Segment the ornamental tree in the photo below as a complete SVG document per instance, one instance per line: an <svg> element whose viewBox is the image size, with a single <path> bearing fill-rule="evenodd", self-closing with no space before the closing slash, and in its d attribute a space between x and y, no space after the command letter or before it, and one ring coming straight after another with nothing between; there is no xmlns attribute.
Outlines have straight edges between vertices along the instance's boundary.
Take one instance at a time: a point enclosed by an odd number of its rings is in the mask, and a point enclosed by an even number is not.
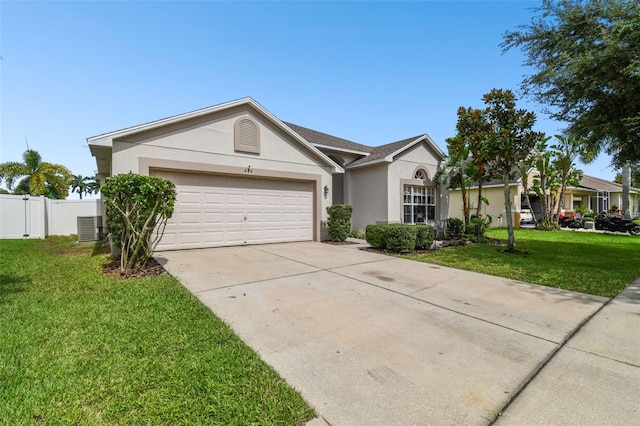
<svg viewBox="0 0 640 426"><path fill-rule="evenodd" d="M112 242L121 247L121 271L125 272L143 266L151 257L156 246L163 236L167 221L172 216L176 197L176 191L175 186L171 181L157 177L145 176L129 173L106 178L101 188L102 193L105 199L107 222Z"/></svg>
<svg viewBox="0 0 640 426"><path fill-rule="evenodd" d="M510 189L510 182L516 175L518 171L518 165L527 158L543 135L532 130L536 120L535 113L520 109L516 109L516 97L510 90L493 89L482 97L487 106L483 111L483 123L478 127L482 131L488 129L483 136L486 145L484 149L488 158L491 158L490 165L492 172L504 185L504 199L508 232L507 251L514 252L515 248L514 226L512 215L512 203Z"/></svg>

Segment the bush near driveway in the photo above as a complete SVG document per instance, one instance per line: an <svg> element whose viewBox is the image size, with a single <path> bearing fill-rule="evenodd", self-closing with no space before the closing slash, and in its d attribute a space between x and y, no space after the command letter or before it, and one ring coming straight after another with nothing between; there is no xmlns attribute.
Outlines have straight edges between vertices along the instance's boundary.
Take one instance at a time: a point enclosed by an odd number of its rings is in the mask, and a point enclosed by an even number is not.
<svg viewBox="0 0 640 426"><path fill-rule="evenodd" d="M332 241L337 242L344 242L348 236L351 229L352 206L344 204L335 204L337 205L328 206L326 209L329 216L327 222L328 232Z"/></svg>
<svg viewBox="0 0 640 426"><path fill-rule="evenodd" d="M51 237L45 240L0 240L0 410L0 424L70 424L89 425L112 424L206 424L220 425L261 424L296 425L313 418L313 411L296 392L292 389L221 321L170 276L122 280L102 276L101 266L108 257L91 244L75 242L73 237Z"/></svg>
<svg viewBox="0 0 640 426"><path fill-rule="evenodd" d="M374 248L382 250L386 249L395 253L409 253L415 249L420 250L425 250L430 248L434 240L434 230L432 226L424 224L413 225L409 224L382 224L378 225L368 225L366 228L366 241Z"/></svg>

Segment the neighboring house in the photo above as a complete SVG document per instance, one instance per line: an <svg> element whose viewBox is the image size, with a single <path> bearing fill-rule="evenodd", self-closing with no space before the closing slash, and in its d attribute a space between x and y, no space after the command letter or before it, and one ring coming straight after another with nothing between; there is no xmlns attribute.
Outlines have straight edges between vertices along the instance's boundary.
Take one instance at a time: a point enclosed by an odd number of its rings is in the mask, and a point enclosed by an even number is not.
<svg viewBox="0 0 640 426"><path fill-rule="evenodd" d="M577 186L568 186L565 195L563 208L561 210L563 214L571 214L577 206L584 205L594 212L608 211L614 205L619 208L622 204L622 185L594 177L585 175ZM482 212L484 216L491 215L493 220L491 227L506 226L504 199L504 188L502 183L491 182L483 185L483 195L490 203L482 206ZM525 195L522 183L522 179L518 177L510 182L510 189L513 215L517 225L520 210L525 207L524 199ZM449 210L451 217L463 218L461 191L457 189L450 191ZM630 208L632 217L638 216L640 209L640 189L630 188ZM541 217L541 205L539 197L530 190L529 199L535 215L539 218ZM470 193L471 214L475 213L477 205L477 187L472 187ZM537 170L532 170L529 174L529 188L533 187L533 180L537 175ZM553 207L552 213L556 213L556 207Z"/></svg>
<svg viewBox="0 0 640 426"><path fill-rule="evenodd" d="M566 190L568 195L565 199L564 207L567 212L573 212L575 207L583 204L596 213L603 211L607 211L615 206L620 209L622 205L622 185L594 177L584 175L577 187L570 187ZM629 205L631 218L640 215L640 189L631 187L629 196L630 200Z"/></svg>
<svg viewBox="0 0 640 426"><path fill-rule="evenodd" d="M445 155L426 134L378 147L371 147L281 121L250 97L235 101L88 138L88 144L98 166L98 179L128 172L167 178L176 184L178 194L174 213L168 224L158 249L177 249L326 239L326 207L338 203L352 204L353 208L352 227L360 230L371 223L426 222L436 224L447 216L446 194L438 190L431 180Z"/></svg>

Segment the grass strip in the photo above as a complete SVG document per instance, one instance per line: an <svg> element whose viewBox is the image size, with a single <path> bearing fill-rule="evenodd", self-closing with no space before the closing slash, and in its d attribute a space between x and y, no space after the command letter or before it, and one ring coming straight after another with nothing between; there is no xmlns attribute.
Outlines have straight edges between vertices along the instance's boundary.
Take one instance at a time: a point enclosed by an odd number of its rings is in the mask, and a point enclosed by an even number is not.
<svg viewBox="0 0 640 426"><path fill-rule="evenodd" d="M640 238L635 236L616 234L569 231L541 231L530 229L515 229L516 248L520 254L505 253L507 234L507 229L488 229L486 236L504 241L502 245L476 244L452 247L423 254L411 254L398 256L404 258L503 277L526 282L601 296L612 297L616 295L640 275Z"/></svg>

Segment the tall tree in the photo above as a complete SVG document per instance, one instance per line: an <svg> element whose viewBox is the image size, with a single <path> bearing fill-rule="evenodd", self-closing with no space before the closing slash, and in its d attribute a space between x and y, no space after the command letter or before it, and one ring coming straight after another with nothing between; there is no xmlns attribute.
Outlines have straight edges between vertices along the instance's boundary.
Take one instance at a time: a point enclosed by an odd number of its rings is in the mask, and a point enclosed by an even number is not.
<svg viewBox="0 0 640 426"><path fill-rule="evenodd" d="M631 181L630 186L636 188L640 188L640 162L630 165ZM622 184L622 173L617 173L613 181L619 184Z"/></svg>
<svg viewBox="0 0 640 426"><path fill-rule="evenodd" d="M16 181L19 181L17 187L27 191L31 196L54 194L59 198L63 199L68 196L69 184L72 178L72 174L65 166L44 162L38 152L34 150L29 149L23 153L23 162L8 162L0 164L0 178L5 179L8 190L12 190Z"/></svg>
<svg viewBox="0 0 640 426"><path fill-rule="evenodd" d="M570 133L568 136L560 135L556 135L557 143L550 146L554 156L553 163L558 172L560 180L560 190L558 202L556 210L555 221L558 222L560 217L561 211L564 205L564 200L568 183L575 181L575 175L577 171L575 161L579 156L586 160L590 161L592 157L590 152L584 148L582 140Z"/></svg>
<svg viewBox="0 0 640 426"><path fill-rule="evenodd" d="M88 177L84 177L81 175L73 175L70 185L73 192L77 192L79 194L79 198L82 199L84 194L91 194L99 192L99 185L95 177L95 176Z"/></svg>
<svg viewBox="0 0 640 426"><path fill-rule="evenodd" d="M508 230L507 251L515 252L515 242L510 185L511 180L515 178L518 166L530 153L535 147L537 142L542 138L542 134L532 130L536 120L535 113L516 108L516 96L509 90L493 89L482 97L487 106L484 111L484 119L489 125L489 130L485 137L487 157L491 159L491 167L495 176L499 178L504 187L504 199Z"/></svg>
<svg viewBox="0 0 640 426"><path fill-rule="evenodd" d="M640 2L619 0L543 0L542 5L534 10L537 14L529 24L519 26L516 31L506 31L502 45L504 52L515 47L521 48L528 57L523 64L534 69L535 73L524 78L522 88L525 94L548 106L547 111L553 118L568 122L569 132L584 140L596 155L603 150L612 155L612 164L619 166L640 161L640 103L637 98L640 90Z"/></svg>

